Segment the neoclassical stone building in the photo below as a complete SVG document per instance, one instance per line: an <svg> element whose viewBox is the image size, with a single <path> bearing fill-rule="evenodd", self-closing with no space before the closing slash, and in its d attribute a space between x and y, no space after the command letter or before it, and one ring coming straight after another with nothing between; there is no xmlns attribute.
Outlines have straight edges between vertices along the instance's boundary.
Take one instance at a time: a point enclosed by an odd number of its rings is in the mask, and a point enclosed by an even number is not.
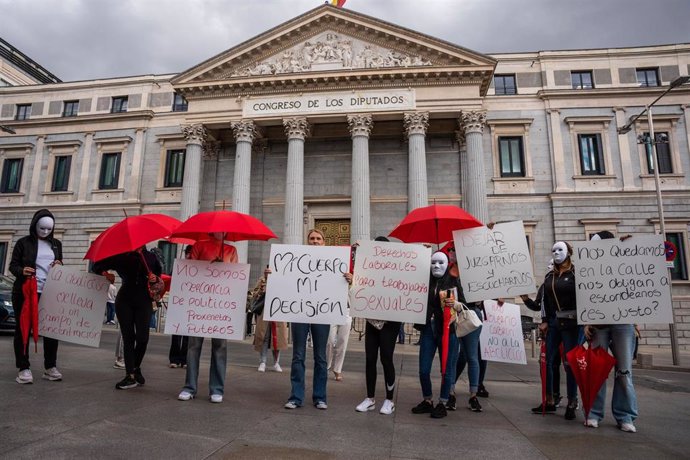
<svg viewBox="0 0 690 460"><path fill-rule="evenodd" d="M523 219L538 276L544 273L554 239L581 240L604 228L619 234L642 234L660 231L653 171L648 152L638 139L649 131L646 116L638 119L627 134L616 130L667 89L671 81L690 72L690 43L633 48L578 50L486 55L355 12L322 5L178 74L136 76L94 81L17 83L0 89L0 155L0 268L6 272L12 243L25 234L33 211L48 206L57 216L57 231L65 246L66 264L80 264L90 241L126 213L165 213L183 219L199 211L225 208L249 213L265 221L284 243L302 243L306 228L323 227L335 245L389 233L409 210L435 202L460 205L485 222ZM673 89L654 108L654 127L667 235L679 248L679 258L673 270L673 297L680 345L690 345L690 300L688 226L690 222L690 85ZM237 243L239 254L257 268L264 265L270 248L267 243ZM647 344L668 344L668 326L645 330ZM175 248L162 241L163 250L172 258Z"/></svg>

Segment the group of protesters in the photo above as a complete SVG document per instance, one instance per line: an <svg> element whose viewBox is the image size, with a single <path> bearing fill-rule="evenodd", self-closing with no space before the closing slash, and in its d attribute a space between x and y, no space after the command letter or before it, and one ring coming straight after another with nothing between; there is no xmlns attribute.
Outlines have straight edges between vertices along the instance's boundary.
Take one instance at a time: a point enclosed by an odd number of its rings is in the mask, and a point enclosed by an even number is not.
<svg viewBox="0 0 690 460"><path fill-rule="evenodd" d="M578 406L577 385L567 361L561 358L560 345L565 355L585 338L595 346L610 348L616 359L615 381L612 403L612 412L620 429L627 432L636 432L637 405L631 370L635 333L633 325L580 326L576 319L576 288L571 244L559 240L552 247L553 259L535 301L523 296L525 304L541 311L542 321L539 328L547 343L546 400L532 411L536 413L554 413L559 405L558 360L562 361L566 371L567 389L566 420L575 420ZM420 331L419 372L422 401L411 409L414 414L429 414L433 418L443 418L456 407L455 381L466 364L468 369L469 395L467 407L475 413L483 410L477 396L489 396L483 385L486 362L481 360L478 343L482 326L459 339L454 332L455 324L451 323L447 349L447 361L435 404L431 375L432 364L437 352L441 353L441 341L444 313L457 311L466 306L482 317L482 302L466 304L452 244L432 253L425 323L414 325ZM123 281L115 299L115 309L122 335L125 377L114 386L122 391L146 384L141 368L148 342L152 303L148 286L163 272L159 260L143 247L134 251L110 257L94 264L92 270L114 282L114 270ZM311 403L319 410L328 409L327 386L329 368L337 381L342 380L342 368L349 330L349 322L344 327L294 322L290 324L293 350L290 371L291 391L284 408L292 410L305 405L306 344L311 340L314 362ZM33 216L28 235L20 239L14 248L9 269L14 276L13 303L18 319L24 307L26 280L36 280L36 296L40 296L51 266L62 263L62 245L54 235L54 216L44 208ZM367 319L365 333L365 360L366 398L354 408L358 413L376 410L377 361L380 357L385 383L385 398L379 409L380 414L389 415L395 411L394 396L396 379L393 357L401 322ZM259 373L266 370L268 350L272 349L274 370L281 373L280 352L287 348L287 322L265 321L258 315L253 345L260 354ZM212 337L209 394L211 403L222 403L227 361L227 341ZM235 247L223 241L223 234L214 235L212 240L196 242L189 253L189 259L236 263L238 259ZM196 397L203 337L189 337L185 362L186 378L178 399L186 402ZM18 320L14 340L18 384L33 383L29 360L29 333L33 332ZM57 367L58 340L44 337L44 380L59 381L63 378ZM605 382L585 422L586 427L596 428L603 418L606 387ZM272 271L266 269L252 292L253 301L265 295L267 280ZM308 245L323 246L327 243L322 232L313 228L307 235ZM610 232L599 232L593 239L614 238ZM352 284L352 271L343 274L346 283ZM384 237L377 237L376 241L389 241Z"/></svg>

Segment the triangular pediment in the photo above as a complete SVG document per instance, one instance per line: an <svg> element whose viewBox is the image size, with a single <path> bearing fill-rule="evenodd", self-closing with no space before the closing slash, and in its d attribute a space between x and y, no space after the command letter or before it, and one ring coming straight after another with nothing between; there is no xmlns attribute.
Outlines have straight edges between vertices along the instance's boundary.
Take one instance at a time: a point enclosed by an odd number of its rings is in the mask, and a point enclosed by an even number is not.
<svg viewBox="0 0 690 460"><path fill-rule="evenodd" d="M496 61L492 58L453 44L349 10L323 5L310 11L222 53L176 76L171 82L178 88L191 94L194 88L225 88L240 85L250 79L264 85L275 85L277 81L293 80L316 81L336 75L346 78L375 71L377 76L396 74L413 75L443 72L447 75L464 73L481 82L482 89L487 88Z"/></svg>

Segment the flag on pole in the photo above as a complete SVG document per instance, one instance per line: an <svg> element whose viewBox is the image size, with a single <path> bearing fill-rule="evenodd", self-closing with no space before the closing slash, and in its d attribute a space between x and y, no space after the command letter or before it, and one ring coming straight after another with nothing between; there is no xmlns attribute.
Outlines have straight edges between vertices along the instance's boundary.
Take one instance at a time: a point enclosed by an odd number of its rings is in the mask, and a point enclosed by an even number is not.
<svg viewBox="0 0 690 460"><path fill-rule="evenodd" d="M339 7L337 8L342 8L346 1L347 0L330 0L330 3L334 6Z"/></svg>

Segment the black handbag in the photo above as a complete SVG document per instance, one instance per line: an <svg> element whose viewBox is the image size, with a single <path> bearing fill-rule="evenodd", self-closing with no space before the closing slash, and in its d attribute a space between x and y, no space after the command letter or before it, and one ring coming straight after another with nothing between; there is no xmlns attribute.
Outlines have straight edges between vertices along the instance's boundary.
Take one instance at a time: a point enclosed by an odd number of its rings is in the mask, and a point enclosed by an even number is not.
<svg viewBox="0 0 690 460"><path fill-rule="evenodd" d="M250 312L256 315L262 315L264 307L265 301L265 293L262 293L253 299L250 305Z"/></svg>

